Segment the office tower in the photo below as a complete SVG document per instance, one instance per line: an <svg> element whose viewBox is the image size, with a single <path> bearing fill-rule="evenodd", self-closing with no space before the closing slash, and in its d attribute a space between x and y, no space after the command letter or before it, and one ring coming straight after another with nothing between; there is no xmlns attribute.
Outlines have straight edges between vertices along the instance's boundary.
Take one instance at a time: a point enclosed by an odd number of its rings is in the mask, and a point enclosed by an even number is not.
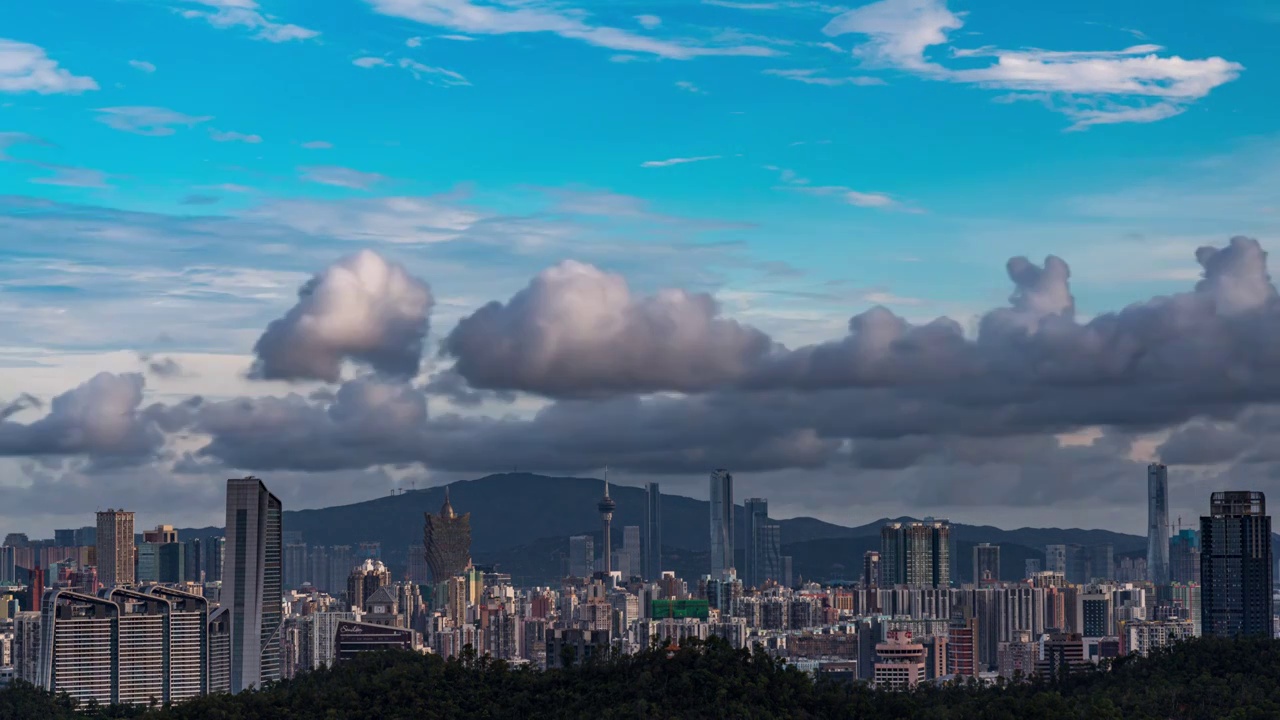
<svg viewBox="0 0 1280 720"><path fill-rule="evenodd" d="M5 538L3 545L18 548L24 548L29 546L30 542L28 536L24 533L8 533Z"/></svg>
<svg viewBox="0 0 1280 720"><path fill-rule="evenodd" d="M613 513L616 509L616 503L609 495L609 488L606 468L604 483L604 496L596 506L601 515L603 543L602 564L602 570L606 576L612 573L611 534L611 523Z"/></svg>
<svg viewBox="0 0 1280 720"><path fill-rule="evenodd" d="M781 578L780 583L783 587L790 588L794 586L793 577L793 560L792 556L781 556Z"/></svg>
<svg viewBox="0 0 1280 720"><path fill-rule="evenodd" d="M862 570L862 583L865 588L879 587L881 584L881 553L873 550L864 551Z"/></svg>
<svg viewBox="0 0 1280 720"><path fill-rule="evenodd" d="M1108 637L1116 635L1113 608L1113 598L1110 592L1101 591L1090 593L1082 593L1077 596L1076 617L1075 626L1084 637Z"/></svg>
<svg viewBox="0 0 1280 720"><path fill-rule="evenodd" d="M145 541L136 545L135 581L140 584L149 583L155 583L159 581L159 544Z"/></svg>
<svg viewBox="0 0 1280 720"><path fill-rule="evenodd" d="M378 589L389 586L391 582L391 574L383 563L367 558L362 564L354 568L349 575L347 587L347 605L358 611L364 611L368 599Z"/></svg>
<svg viewBox="0 0 1280 720"><path fill-rule="evenodd" d="M712 579L720 579L726 571L735 567L734 551L734 524L735 508L733 500L733 476L727 469L717 469L710 476L710 568Z"/></svg>
<svg viewBox="0 0 1280 720"><path fill-rule="evenodd" d="M170 542L159 545L157 554L159 583L176 584L184 581L186 574L186 544L181 542Z"/></svg>
<svg viewBox="0 0 1280 720"><path fill-rule="evenodd" d="M1042 561L1033 558L1024 560L1024 576L1027 580L1033 578L1042 572Z"/></svg>
<svg viewBox="0 0 1280 720"><path fill-rule="evenodd" d="M912 587L947 587L950 583L950 525L946 520L927 520L923 522L889 523L882 527L880 559L884 586L906 585Z"/></svg>
<svg viewBox="0 0 1280 720"><path fill-rule="evenodd" d="M76 545L75 540L75 529L55 529L54 534L54 545L57 547L72 547Z"/></svg>
<svg viewBox="0 0 1280 720"><path fill-rule="evenodd" d="M593 574L595 562L593 537L585 535L569 537L569 566L568 570L571 577L586 578Z"/></svg>
<svg viewBox="0 0 1280 720"><path fill-rule="evenodd" d="M1265 496L1262 492L1235 491L1212 493L1210 515L1201 517L1201 630L1205 636L1272 635L1272 584L1271 519L1266 513Z"/></svg>
<svg viewBox="0 0 1280 720"><path fill-rule="evenodd" d="M744 584L748 587L760 587L763 583L763 573L760 567L760 530L768 521L768 505L766 499L758 498L749 498L744 501L745 542L744 555L745 574L743 578Z"/></svg>
<svg viewBox="0 0 1280 720"><path fill-rule="evenodd" d="M7 546L0 546L0 583L13 583L17 581L16 548Z"/></svg>
<svg viewBox="0 0 1280 720"><path fill-rule="evenodd" d="M85 526L74 531L74 545L78 547L96 546L96 538L97 536L96 527L90 526Z"/></svg>
<svg viewBox="0 0 1280 720"><path fill-rule="evenodd" d="M781 526L772 522L757 526L755 539L757 547L755 555L757 565L756 569L759 574L759 587L770 580L780 584L784 582L783 560L781 554Z"/></svg>
<svg viewBox="0 0 1280 720"><path fill-rule="evenodd" d="M982 543L973 547L973 582L980 587L1000 583L1000 546L987 543Z"/></svg>
<svg viewBox="0 0 1280 720"><path fill-rule="evenodd" d="M643 576L642 559L643 554L640 541L641 533L641 526L623 526L623 553L627 558L628 570L624 577L628 579L634 576Z"/></svg>
<svg viewBox="0 0 1280 720"><path fill-rule="evenodd" d="M203 597L157 585L149 590L151 594L168 602L169 637L165 665L168 676L166 701L179 702L208 693L208 601Z"/></svg>
<svg viewBox="0 0 1280 720"><path fill-rule="evenodd" d="M1046 546L1045 551L1046 557L1045 570L1049 572L1061 573L1067 582L1074 584L1085 584L1088 580L1088 555L1083 547L1077 544L1056 544Z"/></svg>
<svg viewBox="0 0 1280 720"><path fill-rule="evenodd" d="M202 582L203 576L203 566L204 556L203 552L204 542L198 538L193 538L185 543L184 582Z"/></svg>
<svg viewBox="0 0 1280 720"><path fill-rule="evenodd" d="M1164 464L1153 463L1148 466L1148 537L1147 566L1152 582L1157 585L1167 585L1169 581L1169 553L1168 488L1167 468Z"/></svg>
<svg viewBox="0 0 1280 720"><path fill-rule="evenodd" d="M295 590L299 588L310 579L309 574L310 568L308 562L307 545L302 543L286 544L284 551L284 587L288 590Z"/></svg>
<svg viewBox="0 0 1280 720"><path fill-rule="evenodd" d="M57 693L64 692L80 702L95 701L106 706L116 701L116 685L115 664L117 645L116 625L119 608L113 601L63 590L51 590L44 596L40 617L40 662L36 673L37 681L44 689Z"/></svg>
<svg viewBox="0 0 1280 720"><path fill-rule="evenodd" d="M1115 570L1113 544L1103 544L1101 545L1091 546L1086 549L1087 557L1087 568L1086 579L1091 582L1102 580L1110 581L1115 579Z"/></svg>
<svg viewBox="0 0 1280 720"><path fill-rule="evenodd" d="M1170 539L1169 561L1170 565L1170 583L1200 583L1200 544L1199 531L1192 529L1185 529L1180 531Z"/></svg>
<svg viewBox="0 0 1280 720"><path fill-rule="evenodd" d="M282 568L281 503L257 477L227 480L226 531L226 562L220 604L230 608L231 653L230 658L230 692L236 693L280 678L280 627L282 623Z"/></svg>
<svg viewBox="0 0 1280 720"><path fill-rule="evenodd" d="M158 525L155 529L143 532L143 541L160 544L171 543L178 542L178 535L173 525Z"/></svg>
<svg viewBox="0 0 1280 720"><path fill-rule="evenodd" d="M225 553L226 537L207 537L204 543L204 557L202 565L204 576L204 582L209 583L222 581Z"/></svg>
<svg viewBox="0 0 1280 720"><path fill-rule="evenodd" d="M904 630L889 630L885 642L875 645L876 661L874 665L874 683L876 687L888 689L909 689L926 680L926 651L922 644L912 641L912 632Z"/></svg>
<svg viewBox="0 0 1280 720"><path fill-rule="evenodd" d="M135 583L134 546L134 513L121 510L110 509L104 512L97 512L96 545L96 553L99 581L106 589L121 585L131 585Z"/></svg>
<svg viewBox="0 0 1280 720"><path fill-rule="evenodd" d="M438 515L425 514L424 541L426 560L431 572L433 582L440 583L452 577L462 574L471 563L470 550L471 539L470 516L469 512L458 517L450 502L449 489L446 485L444 503Z"/></svg>
<svg viewBox="0 0 1280 720"><path fill-rule="evenodd" d="M661 496L659 483L649 483L646 487L645 557L644 564L644 576L646 580L654 581L661 576L662 570Z"/></svg>
<svg viewBox="0 0 1280 720"><path fill-rule="evenodd" d="M1041 656L1037 663L1037 673L1045 678L1054 678L1083 668L1087 662L1085 655L1084 642L1080 633L1072 633L1052 632L1044 642Z"/></svg>
<svg viewBox="0 0 1280 720"><path fill-rule="evenodd" d="M407 580L416 585L424 585L430 583L429 568L426 562L425 551L425 546L419 544L409 546L408 551L408 557Z"/></svg>

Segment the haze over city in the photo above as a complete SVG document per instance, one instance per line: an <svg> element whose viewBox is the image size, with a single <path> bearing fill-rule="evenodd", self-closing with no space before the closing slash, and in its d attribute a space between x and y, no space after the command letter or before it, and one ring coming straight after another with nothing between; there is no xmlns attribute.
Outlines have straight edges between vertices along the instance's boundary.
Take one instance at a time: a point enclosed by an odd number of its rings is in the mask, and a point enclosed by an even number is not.
<svg viewBox="0 0 1280 720"><path fill-rule="evenodd" d="M29 3L0 10L0 254L0 527L37 536L84 524L95 510L128 506L141 524L219 525L226 477L261 474L289 509L329 506L511 470L609 478L705 499L707 472L731 467L742 496L769 496L774 517L811 516L848 526L908 514L976 524L1100 528L1144 535L1147 463L1169 464L1170 516L1194 521L1215 489L1274 490L1277 298L1265 262L1280 222L1276 185L1274 11L1246 1L1197 6L1194 24L1166 4L1075 3L1060 7L889 0L856 7L774 2L522 4L391 0L332 2L94 2Z"/></svg>

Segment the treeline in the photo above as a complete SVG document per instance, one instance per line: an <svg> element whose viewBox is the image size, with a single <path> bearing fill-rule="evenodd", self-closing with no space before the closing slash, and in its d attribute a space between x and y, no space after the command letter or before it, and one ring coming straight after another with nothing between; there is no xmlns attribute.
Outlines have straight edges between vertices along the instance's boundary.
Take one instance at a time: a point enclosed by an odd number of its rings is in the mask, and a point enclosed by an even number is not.
<svg viewBox="0 0 1280 720"><path fill-rule="evenodd" d="M1280 717L1280 641L1199 639L1147 658L1123 658L1106 669L1053 680L984 688L972 682L899 693L878 691L863 685L818 681L763 654L732 649L720 641L689 644L675 651L659 650L568 669L545 672L473 656L450 660L404 653L370 653L352 662L275 684L259 692L204 697L172 708L76 708L72 701L20 684L0 693L0 719L141 718L148 720L300 720L504 718L532 719L695 718L827 718L941 720L968 718L988 720L1248 720Z"/></svg>

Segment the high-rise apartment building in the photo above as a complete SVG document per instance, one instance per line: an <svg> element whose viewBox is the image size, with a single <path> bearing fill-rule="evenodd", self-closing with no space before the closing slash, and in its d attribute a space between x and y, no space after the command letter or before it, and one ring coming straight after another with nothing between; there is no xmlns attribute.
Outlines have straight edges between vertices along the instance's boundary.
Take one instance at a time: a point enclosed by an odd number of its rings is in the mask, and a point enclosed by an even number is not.
<svg viewBox="0 0 1280 720"><path fill-rule="evenodd" d="M646 487L646 512L644 541L645 545L644 578L651 581L658 579L662 572L661 496L659 483L649 483Z"/></svg>
<svg viewBox="0 0 1280 720"><path fill-rule="evenodd" d="M0 546L0 583L11 583L16 582L16 547L7 546Z"/></svg>
<svg viewBox="0 0 1280 720"><path fill-rule="evenodd" d="M203 573L205 582L217 582L222 581L226 542L226 537L210 537L205 539L203 550L204 555L202 565Z"/></svg>
<svg viewBox="0 0 1280 720"><path fill-rule="evenodd" d="M280 629L282 625L282 504L257 477L227 480L226 532L227 538L223 585L220 598L221 605L230 609L230 692L236 693L280 678Z"/></svg>
<svg viewBox="0 0 1280 720"><path fill-rule="evenodd" d="M178 542L178 534L173 525L159 525L153 530L148 530L143 532L143 541L158 544L174 543Z"/></svg>
<svg viewBox="0 0 1280 720"><path fill-rule="evenodd" d="M118 606L116 621L116 654L113 665L115 676L115 702L132 705L163 704L168 698L169 675L168 671L169 623L169 602L159 596L143 594L126 588L116 588L103 594Z"/></svg>
<svg viewBox="0 0 1280 720"><path fill-rule="evenodd" d="M110 600L63 590L51 590L44 595L40 617L39 665L36 674L36 682L45 689L57 693L64 692L80 702L96 701L104 706L116 702L117 620L120 607ZM101 520L98 535L103 536Z"/></svg>
<svg viewBox="0 0 1280 720"><path fill-rule="evenodd" d="M1090 582L1115 580L1114 549L1112 543L1086 547L1087 565L1086 580Z"/></svg>
<svg viewBox="0 0 1280 720"><path fill-rule="evenodd" d="M416 585L424 585L430 583L429 568L426 562L425 551L425 545L418 544L409 546L408 553L407 581Z"/></svg>
<svg viewBox="0 0 1280 720"><path fill-rule="evenodd" d="M1169 561L1170 565L1170 583L1200 583L1200 544L1199 531L1192 529L1182 529L1170 539Z"/></svg>
<svg viewBox="0 0 1280 720"><path fill-rule="evenodd" d="M1169 571L1169 543L1168 496L1168 474L1166 465L1152 462L1148 467L1148 541L1147 564L1148 572L1153 583L1157 585L1166 585L1170 582Z"/></svg>
<svg viewBox="0 0 1280 720"><path fill-rule="evenodd" d="M973 548L973 582L980 587L999 583L1001 579L1000 570L1000 546L987 543L981 543Z"/></svg>
<svg viewBox="0 0 1280 720"><path fill-rule="evenodd" d="M355 567L349 575L347 589L347 605L363 612L366 608L366 601L376 590L391 585L391 573L382 562L370 559L366 559L360 566Z"/></svg>
<svg viewBox="0 0 1280 720"><path fill-rule="evenodd" d="M1212 493L1210 515L1201 517L1200 535L1201 549L1201 630L1204 635L1222 636L1257 635L1270 637L1272 633L1272 581L1271 518L1266 514L1265 497L1262 492L1235 491Z"/></svg>
<svg viewBox="0 0 1280 720"><path fill-rule="evenodd" d="M456 515L450 501L449 489L446 485L444 502L438 515L425 513L424 540L426 560L431 572L433 582L441 583L464 572L471 564L470 550L471 540L470 514Z"/></svg>
<svg viewBox="0 0 1280 720"><path fill-rule="evenodd" d="M710 476L710 568L712 579L720 579L725 572L735 568L734 546L735 534L734 526L735 508L733 498L733 475L726 469L716 469Z"/></svg>
<svg viewBox="0 0 1280 720"><path fill-rule="evenodd" d="M927 519L923 522L889 523L882 527L880 559L884 586L906 585L913 587L947 587L950 583L950 526L948 521Z"/></svg>
<svg viewBox="0 0 1280 720"><path fill-rule="evenodd" d="M135 572L134 551L135 547L134 526L134 513L122 510L111 509L97 512L96 545L96 557L99 582L108 589L120 585L131 585L135 583Z"/></svg>
<svg viewBox="0 0 1280 720"><path fill-rule="evenodd" d="M623 541L622 554L626 559L626 566L623 577L628 579L633 576L643 576L642 562L643 552L641 544L641 526L623 526Z"/></svg>
<svg viewBox="0 0 1280 720"><path fill-rule="evenodd" d="M208 601L200 596L161 586L149 588L149 593L169 603L168 621L169 631L165 669L168 676L166 699L172 702L179 702L208 693L208 663L209 659L208 636Z"/></svg>
<svg viewBox="0 0 1280 720"><path fill-rule="evenodd" d="M288 590L296 590L309 580L308 546L304 543L295 543L284 546L284 587Z"/></svg>

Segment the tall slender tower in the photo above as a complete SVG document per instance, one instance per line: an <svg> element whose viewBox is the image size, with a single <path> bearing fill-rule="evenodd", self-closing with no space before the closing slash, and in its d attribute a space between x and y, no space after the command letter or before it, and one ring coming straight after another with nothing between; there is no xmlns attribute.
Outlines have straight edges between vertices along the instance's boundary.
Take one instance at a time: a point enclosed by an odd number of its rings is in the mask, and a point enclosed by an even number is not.
<svg viewBox="0 0 1280 720"><path fill-rule="evenodd" d="M711 575L713 579L720 580L725 571L734 569L734 522L735 508L733 500L733 476L727 469L717 469L710 475L710 529Z"/></svg>
<svg viewBox="0 0 1280 720"><path fill-rule="evenodd" d="M444 502L438 515L425 513L424 540L425 559L431 573L431 578L434 583L442 583L465 572L471 564L470 548L471 542L470 512L457 516L450 499L450 488L446 484Z"/></svg>
<svg viewBox="0 0 1280 720"><path fill-rule="evenodd" d="M1169 585L1169 551L1168 490L1167 468L1164 464L1153 463L1148 466L1148 497L1149 505L1147 561L1150 578L1156 585Z"/></svg>
<svg viewBox="0 0 1280 720"><path fill-rule="evenodd" d="M240 478L227 481L225 569L220 604L230 610L230 692L236 693L280 678L280 633L282 625L282 597L283 593L281 503L257 477Z"/></svg>
<svg viewBox="0 0 1280 720"><path fill-rule="evenodd" d="M661 498L660 487L658 483L648 483L647 488L647 507L646 522L644 576L646 580L657 580L661 575L662 570L661 553Z"/></svg>
<svg viewBox="0 0 1280 720"><path fill-rule="evenodd" d="M609 487L606 467L604 481L604 495L596 507L601 514L603 537L603 561L602 566L603 572L607 575L612 572L611 539L611 527L612 515L616 508L616 503L609 495Z"/></svg>

